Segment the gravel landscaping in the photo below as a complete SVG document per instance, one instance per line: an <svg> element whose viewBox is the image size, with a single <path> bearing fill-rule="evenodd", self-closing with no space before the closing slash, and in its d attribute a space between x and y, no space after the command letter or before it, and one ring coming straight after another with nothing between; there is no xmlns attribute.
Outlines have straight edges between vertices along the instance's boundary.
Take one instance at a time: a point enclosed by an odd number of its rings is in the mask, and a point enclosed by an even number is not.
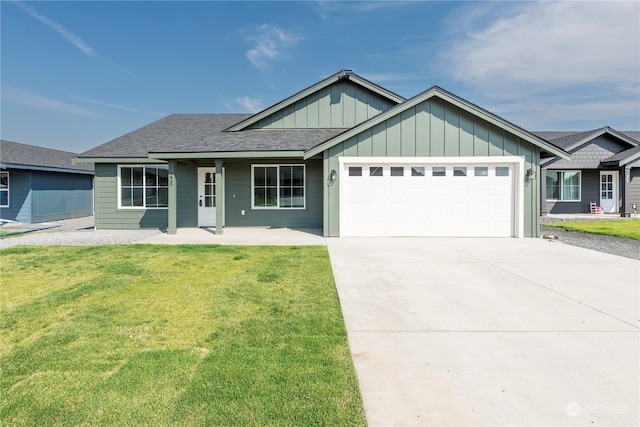
<svg viewBox="0 0 640 427"><path fill-rule="evenodd" d="M130 244L152 236L163 233L159 230L95 230L93 216L62 221L38 224L6 224L1 227L4 232L24 233L0 239L0 249L13 247L19 245L48 246L90 246ZM40 231L28 232L30 230L44 228Z"/></svg>
<svg viewBox="0 0 640 427"><path fill-rule="evenodd" d="M633 259L640 259L640 241L611 236L570 231L555 227L551 227L545 226L545 223L555 223L569 220L574 221L582 220L586 221L598 219L603 219L599 217L591 219L587 218L571 218L569 219L547 216L541 218L541 232L543 236L552 237L557 237L555 241L611 254ZM618 220L625 221L623 217L609 220Z"/></svg>

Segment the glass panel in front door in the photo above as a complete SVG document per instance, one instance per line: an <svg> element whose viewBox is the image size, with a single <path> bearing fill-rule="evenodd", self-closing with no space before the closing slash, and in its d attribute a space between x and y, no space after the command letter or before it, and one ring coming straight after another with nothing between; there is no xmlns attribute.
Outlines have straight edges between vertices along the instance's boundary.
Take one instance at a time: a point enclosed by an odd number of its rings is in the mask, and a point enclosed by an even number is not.
<svg viewBox="0 0 640 427"><path fill-rule="evenodd" d="M204 189L204 207L215 207L215 173L209 172L205 172Z"/></svg>
<svg viewBox="0 0 640 427"><path fill-rule="evenodd" d="M601 177L601 199L609 200L613 199L613 174L602 174Z"/></svg>

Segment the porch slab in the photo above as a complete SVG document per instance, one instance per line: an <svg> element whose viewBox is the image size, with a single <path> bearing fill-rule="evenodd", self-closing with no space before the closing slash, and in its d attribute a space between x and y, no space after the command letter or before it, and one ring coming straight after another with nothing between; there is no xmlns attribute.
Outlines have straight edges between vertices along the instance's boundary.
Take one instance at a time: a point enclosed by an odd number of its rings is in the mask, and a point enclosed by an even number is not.
<svg viewBox="0 0 640 427"><path fill-rule="evenodd" d="M217 235L214 228L179 228L176 234L160 234L135 242L139 244L166 244L170 245L185 244L209 244L232 245L266 245L285 246L326 245L326 240L322 233L322 229L311 228L307 229L275 228L269 227L225 227L222 234Z"/></svg>

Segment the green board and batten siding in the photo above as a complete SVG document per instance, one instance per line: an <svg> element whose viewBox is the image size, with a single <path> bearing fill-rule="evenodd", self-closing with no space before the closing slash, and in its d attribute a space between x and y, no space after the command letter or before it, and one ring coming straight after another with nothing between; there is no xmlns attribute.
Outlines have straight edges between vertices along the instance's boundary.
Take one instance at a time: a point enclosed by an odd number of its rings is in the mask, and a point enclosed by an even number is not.
<svg viewBox="0 0 640 427"><path fill-rule="evenodd" d="M168 209L118 209L117 170L118 164L96 164L95 177L96 198L95 202L96 224L96 229L132 229L155 228L163 229L167 227L168 219ZM196 199L196 173L193 165L183 164L177 164L176 177L178 188L178 227L192 227L197 226Z"/></svg>
<svg viewBox="0 0 640 427"><path fill-rule="evenodd" d="M347 80L342 80L302 99L291 105L257 122L252 128L278 129L289 128L350 128L375 116L387 110L396 105L387 99Z"/></svg>
<svg viewBox="0 0 640 427"><path fill-rule="evenodd" d="M312 159L305 161L297 161L289 159L275 160L251 160L240 159L225 161L225 218L227 226L262 226L300 228L322 228L322 206L323 202L322 175L322 159ZM305 209L251 209L251 203L252 199L251 168L255 164L305 164ZM245 215L241 215L244 209Z"/></svg>
<svg viewBox="0 0 640 427"><path fill-rule="evenodd" d="M225 218L227 226L265 226L299 228L320 228L322 224L322 160L312 159L305 161L293 161L289 159L247 160L225 160ZM306 207L302 209L251 209L251 164L306 164ZM130 229L153 228L165 229L168 224L168 209L118 209L117 172L117 164L96 164L95 184L96 188L96 228L101 229ZM177 227L197 227L197 167L213 167L213 164L197 164L176 163L177 204ZM240 214L243 209L246 215Z"/></svg>
<svg viewBox="0 0 640 427"><path fill-rule="evenodd" d="M328 177L331 170L339 170L338 158L342 156L359 157L429 157L480 156L525 156L525 170L531 168L539 172L539 149L530 143L519 138L492 124L438 98L433 97L390 118L355 136L330 148L324 152L324 177ZM539 180L524 181L524 236L538 236L539 218L531 212L539 212ZM326 202L324 208L324 228L326 236L339 236L339 192L340 178L332 186L326 186ZM474 208L470 206L469 210L471 214Z"/></svg>

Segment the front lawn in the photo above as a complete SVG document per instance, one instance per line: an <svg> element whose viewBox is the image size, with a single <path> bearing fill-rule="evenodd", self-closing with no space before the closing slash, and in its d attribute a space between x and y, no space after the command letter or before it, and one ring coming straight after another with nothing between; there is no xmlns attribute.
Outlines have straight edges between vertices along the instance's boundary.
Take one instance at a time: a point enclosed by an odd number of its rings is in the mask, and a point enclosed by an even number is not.
<svg viewBox="0 0 640 427"><path fill-rule="evenodd" d="M545 226L556 227L571 231L576 231L588 233L609 235L619 237L640 240L640 219L628 219L626 220L621 219L617 220L599 220L577 221L565 221L554 223L550 223L544 224Z"/></svg>
<svg viewBox="0 0 640 427"><path fill-rule="evenodd" d="M132 246L92 247L37 247L5 249L1 251L0 324L1 341L0 416L3 425L202 425L221 426L366 425L364 414L326 248L320 247Z"/></svg>

